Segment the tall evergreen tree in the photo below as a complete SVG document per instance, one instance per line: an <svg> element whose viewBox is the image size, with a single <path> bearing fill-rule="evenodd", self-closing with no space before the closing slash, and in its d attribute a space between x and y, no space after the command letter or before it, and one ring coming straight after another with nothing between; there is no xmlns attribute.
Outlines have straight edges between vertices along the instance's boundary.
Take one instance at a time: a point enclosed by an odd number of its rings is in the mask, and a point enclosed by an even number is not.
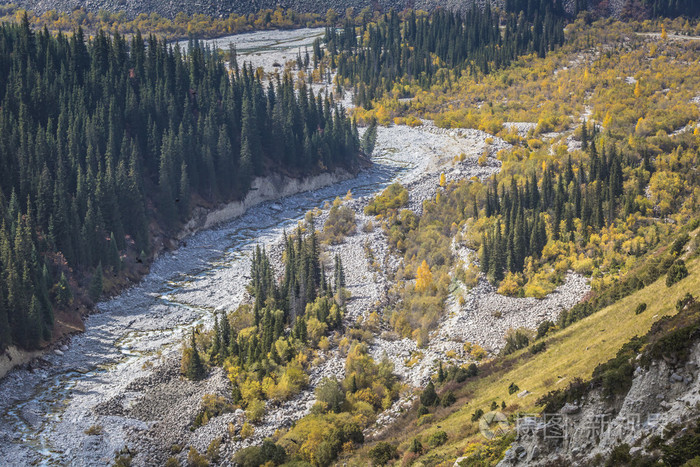
<svg viewBox="0 0 700 467"><path fill-rule="evenodd" d="M192 330L190 342L190 349L189 359L186 363L184 373L187 378L193 381L201 380L205 376L206 372L196 345L194 329Z"/></svg>

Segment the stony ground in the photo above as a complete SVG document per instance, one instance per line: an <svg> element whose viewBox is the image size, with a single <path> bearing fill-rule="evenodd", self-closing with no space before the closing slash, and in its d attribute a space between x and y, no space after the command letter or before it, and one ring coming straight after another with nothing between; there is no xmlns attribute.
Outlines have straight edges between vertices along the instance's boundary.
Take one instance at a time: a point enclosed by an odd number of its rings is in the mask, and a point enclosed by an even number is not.
<svg viewBox="0 0 700 467"><path fill-rule="evenodd" d="M282 2L275 0L250 0L246 1L226 0L221 1L203 0L194 2L182 0L2 0L0 3L13 4L41 13L51 10L70 12L78 8L83 8L94 13L104 10L114 12L125 12L128 17L135 17L143 13L157 13L163 17L173 18L180 12L190 14L205 14L218 17L227 16L231 13L246 14L256 13L264 9L274 9L280 6L299 12L313 12L324 14L331 8L342 15L348 8L353 8L356 13L365 8L371 8L386 12L392 9L399 11L409 7L424 10L430 10L438 7L454 9L466 9L475 4L482 6L489 2L502 8L504 0L298 0L289 0Z"/></svg>

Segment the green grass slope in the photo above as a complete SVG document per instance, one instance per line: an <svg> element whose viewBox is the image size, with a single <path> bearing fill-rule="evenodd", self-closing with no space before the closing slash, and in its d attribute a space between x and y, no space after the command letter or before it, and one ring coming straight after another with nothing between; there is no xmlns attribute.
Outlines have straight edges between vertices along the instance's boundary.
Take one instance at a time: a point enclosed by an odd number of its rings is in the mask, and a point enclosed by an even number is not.
<svg viewBox="0 0 700 467"><path fill-rule="evenodd" d="M488 440L479 431L478 423L472 420L474 413L480 409L488 413L493 402L498 404L501 411L512 418L518 414L539 412L543 409L535 404L537 399L553 390L566 388L576 377L588 381L598 365L613 358L623 345L635 336L644 336L661 317L676 314L676 302L688 293L700 291L700 261L693 259L687 263L689 276L668 288L665 275L646 287L546 338L546 350L533 355L529 347L504 358L497 359L482 366L480 375L462 384L447 383L437 391L443 393L451 390L457 395L457 402L451 406L431 409L431 414L418 417L415 407L390 427L380 439L367 443L359 450L340 460L351 465L366 465L369 452L378 442L386 441L398 446L404 462L411 460L416 465L452 465L458 457L471 456L467 465L489 465L498 461L513 439L512 434ZM431 447L431 436L440 431L447 433L447 442L439 446ZM410 447L417 438L424 448L421 454L410 453ZM637 315L635 311L640 303L647 303L647 310ZM508 388L512 382L520 389L511 395ZM519 398L521 391L529 391L528 395ZM503 401L507 404L505 409L500 408Z"/></svg>

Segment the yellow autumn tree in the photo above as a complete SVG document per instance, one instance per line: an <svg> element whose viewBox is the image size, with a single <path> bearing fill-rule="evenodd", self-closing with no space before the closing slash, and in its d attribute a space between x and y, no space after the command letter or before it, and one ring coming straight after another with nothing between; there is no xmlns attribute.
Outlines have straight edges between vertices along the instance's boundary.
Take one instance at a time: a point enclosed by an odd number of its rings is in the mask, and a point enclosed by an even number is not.
<svg viewBox="0 0 700 467"><path fill-rule="evenodd" d="M422 263L417 269L416 276L416 284L415 289L419 292L423 292L427 290L431 287L433 279L432 274L430 268L424 259Z"/></svg>
<svg viewBox="0 0 700 467"><path fill-rule="evenodd" d="M445 187L446 185L446 177L444 172L443 171L440 175L439 185L442 187Z"/></svg>
<svg viewBox="0 0 700 467"><path fill-rule="evenodd" d="M382 105L379 105L376 112L376 118L379 124L384 125L388 125L390 122L390 114L388 110Z"/></svg>
<svg viewBox="0 0 700 467"><path fill-rule="evenodd" d="M637 79L635 86L634 92L634 96L638 98L641 96L642 92L639 79L638 81Z"/></svg>
<svg viewBox="0 0 700 467"><path fill-rule="evenodd" d="M609 128L612 122L612 116L609 111L608 111L605 116L603 122L603 127L607 128L605 129Z"/></svg>

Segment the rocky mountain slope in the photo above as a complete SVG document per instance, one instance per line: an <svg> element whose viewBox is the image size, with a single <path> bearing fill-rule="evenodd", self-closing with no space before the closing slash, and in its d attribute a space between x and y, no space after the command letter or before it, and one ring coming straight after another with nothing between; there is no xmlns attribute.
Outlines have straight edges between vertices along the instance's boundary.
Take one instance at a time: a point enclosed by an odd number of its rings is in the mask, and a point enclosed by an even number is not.
<svg viewBox="0 0 700 467"><path fill-rule="evenodd" d="M617 366L613 375L589 382L573 385L550 400L550 404L564 405L556 411L547 409L538 417L526 417L519 420L516 441L506 453L500 465L552 465L564 463L579 465L600 465L605 459L609 465L654 463L660 460L667 465L675 465L698 456L698 405L700 401L700 380L697 375L700 364L700 343L697 338L699 304L691 300L675 317L657 323L643 340L642 352L628 358L620 354L608 367ZM619 369L625 366L629 369L625 372Z"/></svg>
<svg viewBox="0 0 700 467"><path fill-rule="evenodd" d="M469 7L475 3L484 5L487 0L449 0L445 1L433 0L331 0L327 1L315 0L189 0L4 0L0 3L13 4L41 13L51 10L68 11L80 8L95 12L102 10L115 12L124 10L130 18L143 13L155 12L163 16L173 18L179 11L189 15L199 13L215 16L227 15L231 13L246 14L255 13L264 9L274 9L279 6L301 12L326 13L330 7L342 14L347 8L353 8L357 11L366 8L385 10L411 8L431 10L437 7L450 8L462 8ZM498 5L504 3L500 0L495 0L491 3Z"/></svg>

